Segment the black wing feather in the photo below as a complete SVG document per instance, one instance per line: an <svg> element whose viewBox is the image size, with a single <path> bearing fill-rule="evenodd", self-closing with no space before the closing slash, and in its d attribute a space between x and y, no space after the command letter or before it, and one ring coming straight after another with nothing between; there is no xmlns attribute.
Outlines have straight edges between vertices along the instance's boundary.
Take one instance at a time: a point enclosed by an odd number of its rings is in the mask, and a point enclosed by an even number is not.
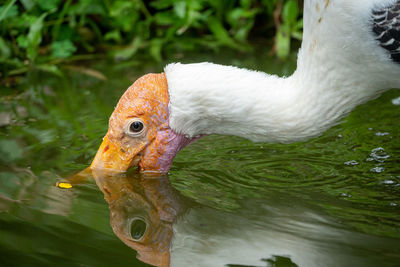
<svg viewBox="0 0 400 267"><path fill-rule="evenodd" d="M372 22L373 20L372 30L375 34L376 38L380 45L382 47L388 51L393 61L400 63L400 0L390 6L383 8L376 9L372 11Z"/></svg>

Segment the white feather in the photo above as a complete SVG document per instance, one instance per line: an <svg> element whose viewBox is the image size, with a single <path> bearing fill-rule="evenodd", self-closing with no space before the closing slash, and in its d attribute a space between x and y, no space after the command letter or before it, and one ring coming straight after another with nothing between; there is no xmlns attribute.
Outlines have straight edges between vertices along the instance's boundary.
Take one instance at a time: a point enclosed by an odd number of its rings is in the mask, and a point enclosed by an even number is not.
<svg viewBox="0 0 400 267"><path fill-rule="evenodd" d="M260 72L209 63L185 64L175 63L167 65L165 69L170 97L170 127L177 132L192 137L202 134L224 134L240 136L254 141L286 143L303 140L320 134L333 125L356 106L377 96L385 90L400 87L400 65L391 61L389 55L378 45L371 29L371 13L373 8L380 7L395 2L391 0L306 0L304 8L304 25L303 42L298 57L298 68L291 77L281 78Z"/></svg>

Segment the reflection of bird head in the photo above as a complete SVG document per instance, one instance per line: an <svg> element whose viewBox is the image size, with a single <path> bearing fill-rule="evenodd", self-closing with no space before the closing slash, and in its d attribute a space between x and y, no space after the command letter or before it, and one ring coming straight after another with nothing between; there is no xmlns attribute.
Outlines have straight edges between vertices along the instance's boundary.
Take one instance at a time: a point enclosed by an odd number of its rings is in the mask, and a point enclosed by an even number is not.
<svg viewBox="0 0 400 267"><path fill-rule="evenodd" d="M124 243L138 252L138 258L144 262L158 266L169 266L170 252L170 244L173 233L172 225L176 218L182 211L182 207L179 201L179 196L172 188L167 177L158 178L141 178L123 175L112 176L96 171L92 171L97 184L104 194L106 200L109 204L110 210L110 222L114 232Z"/></svg>
<svg viewBox="0 0 400 267"><path fill-rule="evenodd" d="M170 129L168 123L168 109L169 99L167 82L164 74L149 74L140 78L124 93L110 118L108 131L91 165L91 169L106 169L121 172L127 171L131 167L138 164L142 171L167 172L176 153L184 146L189 143L190 140L182 135L177 134Z"/></svg>

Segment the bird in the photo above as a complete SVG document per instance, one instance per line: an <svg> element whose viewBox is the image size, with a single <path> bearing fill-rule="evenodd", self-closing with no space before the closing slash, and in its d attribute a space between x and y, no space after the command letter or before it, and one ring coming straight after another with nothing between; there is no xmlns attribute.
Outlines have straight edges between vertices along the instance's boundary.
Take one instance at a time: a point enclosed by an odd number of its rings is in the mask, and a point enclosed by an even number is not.
<svg viewBox="0 0 400 267"><path fill-rule="evenodd" d="M188 64L172 63L165 66L163 73L153 73L142 76L129 87L120 99L110 118L108 130L90 166L91 169L105 169L117 172L124 172L136 165L142 172L153 173L167 173L176 154L184 147L210 134L234 135L257 142L276 143L290 143L302 141L321 135L325 131L336 124L357 106L377 97L385 91L394 88L400 88L400 0L305 0L303 16L303 37L297 60L297 68L290 77L280 77L257 71L205 62Z"/></svg>

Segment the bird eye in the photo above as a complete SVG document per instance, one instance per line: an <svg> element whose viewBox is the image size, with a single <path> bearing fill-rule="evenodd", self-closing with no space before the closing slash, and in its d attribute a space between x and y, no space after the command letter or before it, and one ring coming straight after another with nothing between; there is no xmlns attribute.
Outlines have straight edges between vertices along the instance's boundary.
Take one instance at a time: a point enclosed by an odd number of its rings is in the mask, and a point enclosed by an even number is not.
<svg viewBox="0 0 400 267"><path fill-rule="evenodd" d="M145 127L143 122L139 119L133 119L133 120L129 122L126 126L126 133L134 137L138 136L142 133L143 133Z"/></svg>
<svg viewBox="0 0 400 267"><path fill-rule="evenodd" d="M139 218L133 218L135 219L131 220L129 227L129 234L131 238L135 241L139 241L145 234L147 229L147 225L146 223L143 219Z"/></svg>
<svg viewBox="0 0 400 267"><path fill-rule="evenodd" d="M140 121L133 121L130 125L130 131L136 133L138 133L142 131L144 127L143 123Z"/></svg>

